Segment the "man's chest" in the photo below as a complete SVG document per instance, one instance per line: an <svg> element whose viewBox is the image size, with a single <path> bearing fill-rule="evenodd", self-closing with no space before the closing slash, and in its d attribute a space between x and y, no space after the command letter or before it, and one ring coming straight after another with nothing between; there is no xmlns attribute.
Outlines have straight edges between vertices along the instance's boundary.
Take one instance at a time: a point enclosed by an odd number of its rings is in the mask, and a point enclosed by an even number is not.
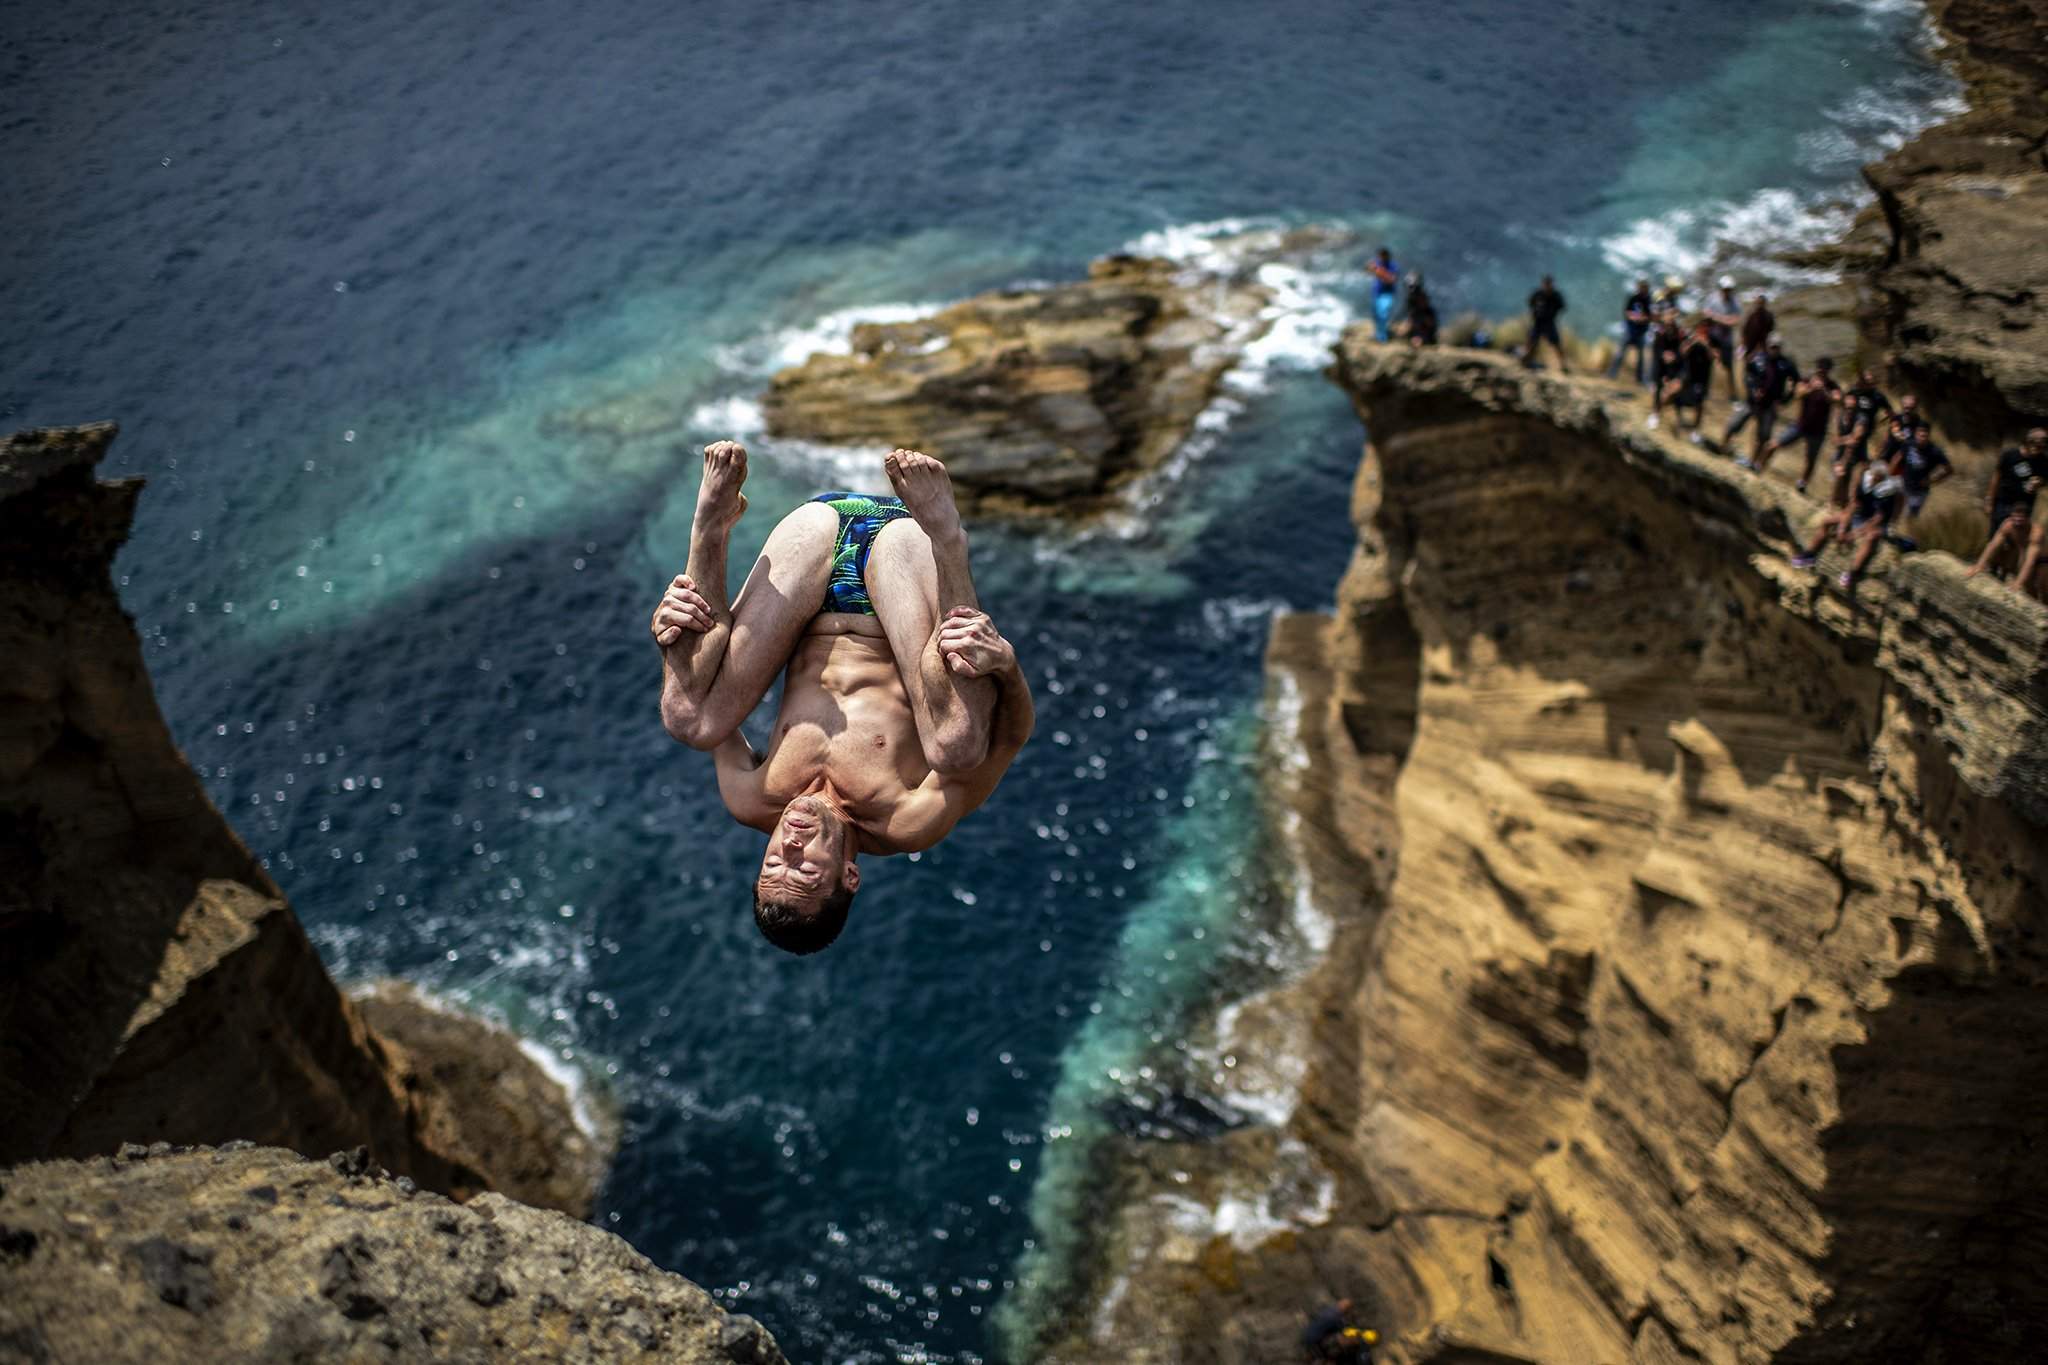
<svg viewBox="0 0 2048 1365"><path fill-rule="evenodd" d="M764 766L764 795L778 804L815 787L821 779L830 784L857 818L887 808L924 778L927 771L911 712L901 700L865 695L849 699L801 694L786 697Z"/></svg>

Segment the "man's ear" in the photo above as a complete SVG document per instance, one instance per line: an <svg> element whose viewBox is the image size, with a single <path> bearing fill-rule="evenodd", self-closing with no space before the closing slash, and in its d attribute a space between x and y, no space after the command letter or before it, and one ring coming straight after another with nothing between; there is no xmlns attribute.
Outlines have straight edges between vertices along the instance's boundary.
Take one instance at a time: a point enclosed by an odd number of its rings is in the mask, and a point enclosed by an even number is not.
<svg viewBox="0 0 2048 1365"><path fill-rule="evenodd" d="M843 889L849 892L857 892L860 880L860 876L857 865L850 860L843 864L840 884Z"/></svg>

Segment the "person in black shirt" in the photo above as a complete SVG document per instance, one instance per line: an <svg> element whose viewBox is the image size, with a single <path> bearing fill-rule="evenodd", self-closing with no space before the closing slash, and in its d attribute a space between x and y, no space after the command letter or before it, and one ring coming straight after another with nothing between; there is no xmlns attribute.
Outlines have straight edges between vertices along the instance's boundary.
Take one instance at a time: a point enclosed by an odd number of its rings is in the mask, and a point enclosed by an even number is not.
<svg viewBox="0 0 2048 1365"><path fill-rule="evenodd" d="M1632 349L1635 357L1634 370L1635 383L1642 384L1646 344L1652 320L1652 298L1648 279L1637 279L1634 292L1625 301L1623 317L1623 338L1606 376L1611 379L1617 376L1625 358Z"/></svg>
<svg viewBox="0 0 2048 1365"><path fill-rule="evenodd" d="M1709 335L1710 324L1703 317L1695 325L1677 354L1677 377L1667 381L1664 397L1679 413L1682 421L1684 409L1692 409L1692 420L1687 438L1695 445L1702 444L1703 439L1699 430L1708 387L1713 373L1715 358Z"/></svg>
<svg viewBox="0 0 2048 1365"><path fill-rule="evenodd" d="M1837 507L1845 506L1859 466L1868 459L1870 441L1881 417L1891 414L1892 404L1877 387L1875 372L1865 368L1859 376L1858 382L1843 395L1838 431L1837 452L1833 467L1836 478L1830 501Z"/></svg>
<svg viewBox="0 0 2048 1365"><path fill-rule="evenodd" d="M1923 419L1910 417L1905 419L1906 431L1895 442L1892 457L1884 463L1900 481L1904 499L1903 520L1909 530L1913 527L1934 486L1953 476L1954 469L1946 454L1932 438L1930 425ZM1917 549L1917 542L1907 534L1895 533L1890 537L1899 548L1910 551Z"/></svg>
<svg viewBox="0 0 2048 1365"><path fill-rule="evenodd" d="M2021 546L2021 566L2013 582L2017 587L2036 596L2043 596L2042 585L2035 581L2041 565L2045 529L2032 518L2035 495L2048 478L2048 429L2036 428L2029 431L2023 445L2003 451L1986 495L1986 508L1991 520L1991 538L1966 577L1974 577L1988 569L2008 540Z"/></svg>
<svg viewBox="0 0 2048 1365"><path fill-rule="evenodd" d="M1561 341L1557 320L1567 307L1564 296L1555 287L1551 276L1545 274L1539 288L1531 294L1528 301L1531 317L1531 330L1524 356L1525 365L1532 369L1538 367L1538 347L1543 341L1548 340L1557 356L1560 373L1568 373L1568 363Z"/></svg>
<svg viewBox="0 0 2048 1365"><path fill-rule="evenodd" d="M1829 511L1819 520L1816 536L1807 548L1791 558L1790 563L1797 568L1812 568L1829 539L1857 542L1857 549L1849 568L1840 574L1837 585L1853 594L1855 583L1884 539L1900 505L1900 483L1882 464L1864 462L1851 505Z"/></svg>
<svg viewBox="0 0 2048 1365"><path fill-rule="evenodd" d="M1777 450L1799 439L1806 443L1806 459L1803 471L1796 484L1798 491L1805 493L1828 433L1830 409L1841 399L1841 390L1832 377L1832 361L1830 357L1822 357L1815 361L1815 371L1799 383L1796 390L1799 406L1796 424L1783 434L1766 442L1754 465L1758 473L1765 471Z"/></svg>
<svg viewBox="0 0 2048 1365"><path fill-rule="evenodd" d="M1421 272L1413 272L1408 276L1405 309L1407 321L1406 335L1410 345L1416 348L1436 344L1439 330L1439 319L1432 300L1425 287Z"/></svg>
<svg viewBox="0 0 2048 1365"><path fill-rule="evenodd" d="M1772 333L1764 349L1748 355L1744 364L1746 404L1738 408L1726 427L1723 439L1724 447L1753 416L1757 423L1753 433L1751 456L1737 459L1742 468L1754 469L1773 433L1778 406L1788 397L1800 378L1796 365L1783 354L1781 339Z"/></svg>
<svg viewBox="0 0 2048 1365"><path fill-rule="evenodd" d="M1662 410L1669 394L1673 393L1682 373L1681 356L1684 344L1684 334L1676 314L1666 311L1659 314L1650 333L1652 413L1646 420L1645 426L1655 430L1660 424Z"/></svg>

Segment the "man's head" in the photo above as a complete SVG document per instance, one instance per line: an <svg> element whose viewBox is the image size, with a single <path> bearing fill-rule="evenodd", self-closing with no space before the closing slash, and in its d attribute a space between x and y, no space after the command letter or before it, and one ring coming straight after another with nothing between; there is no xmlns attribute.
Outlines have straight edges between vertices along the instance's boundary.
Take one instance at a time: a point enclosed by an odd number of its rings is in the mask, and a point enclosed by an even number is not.
<svg viewBox="0 0 2048 1365"><path fill-rule="evenodd" d="M1781 335L1774 332L1768 336L1766 344L1768 351L1774 355L1781 355L1783 343Z"/></svg>
<svg viewBox="0 0 2048 1365"><path fill-rule="evenodd" d="M841 812L821 797L801 795L788 802L769 839L755 887L755 920L764 935L779 947L796 954L810 954L831 945L843 928L853 896L859 885L854 831Z"/></svg>
<svg viewBox="0 0 2048 1365"><path fill-rule="evenodd" d="M1553 288L1553 277L1548 274L1544 274L1541 280L1541 286L1546 289Z"/></svg>
<svg viewBox="0 0 2048 1365"><path fill-rule="evenodd" d="M1719 277L1717 282L1719 289L1725 293L1732 293L1737 285L1733 276L1725 273Z"/></svg>
<svg viewBox="0 0 2048 1365"><path fill-rule="evenodd" d="M1861 371L1859 375L1859 386L1866 388L1875 388L1877 381L1875 370L1867 368Z"/></svg>
<svg viewBox="0 0 2048 1365"><path fill-rule="evenodd" d="M1824 377L1831 373L1833 365L1832 358L1828 356L1822 356L1815 361L1815 370Z"/></svg>
<svg viewBox="0 0 2048 1365"><path fill-rule="evenodd" d="M1638 293L1647 293L1650 289L1650 284L1648 278L1638 278L1635 282L1635 288Z"/></svg>
<svg viewBox="0 0 2048 1365"><path fill-rule="evenodd" d="M2038 454L2048 449L2048 428L2041 428L2037 427L2029 431L2026 435L2024 444L2030 454Z"/></svg>
<svg viewBox="0 0 2048 1365"><path fill-rule="evenodd" d="M1385 263L1391 261L1391 251L1389 246L1382 245L1377 248L1377 256L1380 262Z"/></svg>

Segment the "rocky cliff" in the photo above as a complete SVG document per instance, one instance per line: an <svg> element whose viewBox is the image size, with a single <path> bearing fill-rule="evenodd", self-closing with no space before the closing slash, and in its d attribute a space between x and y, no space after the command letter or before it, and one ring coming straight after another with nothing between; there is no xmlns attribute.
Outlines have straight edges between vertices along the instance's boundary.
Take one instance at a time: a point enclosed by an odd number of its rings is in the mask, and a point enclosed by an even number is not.
<svg viewBox="0 0 2048 1365"><path fill-rule="evenodd" d="M115 429L111 425L20 434L0 444L0 773L0 1153L0 1162L109 1153L125 1142L263 1140L317 1155L365 1145L380 1165L458 1197L490 1188L579 1213L587 1209L607 1157L599 1144L576 1130L563 1089L496 1031L389 992L358 1009L329 978L280 891L221 817L170 736L155 701L136 635L115 594L108 565L126 535L142 481L95 479Z"/></svg>
<svg viewBox="0 0 2048 1365"><path fill-rule="evenodd" d="M314 1164L285 1151L238 1144L213 1150L129 1147L111 1158L23 1165L0 1178L0 1360L116 1365L211 1361L280 1362L385 1360L674 1362L678 1365L782 1365L783 1355L753 1318L723 1312L702 1289L654 1267L614 1234L489 1193L459 1205L371 1169L361 1153Z"/></svg>
<svg viewBox="0 0 2048 1365"><path fill-rule="evenodd" d="M1339 927L1321 968L1242 1010L1222 1041L1253 1066L1282 1049L1300 1059L1293 1111L1264 1147L1306 1153L1307 1178L1233 1133L1234 1155L1176 1151L1128 1182L1115 1226L1124 1278L1054 1353L1062 1358L1254 1360L1320 1293L1372 1300L1395 1359L1415 1361L1939 1361L2019 1358L2048 1309L2048 1171L2038 1158L2048 1123L2048 611L1933 554L1896 561L1850 596L1782 559L1806 499L1609 416L1600 387L1531 374L1490 355L1381 348L1354 332L1334 369L1372 433L1353 503L1360 544L1331 618L1288 618L1276 629L1270 667L1300 754L1275 788L1296 823L1306 891ZM1328 1185L1252 1239L1228 1236L1223 1201L1266 1200L1303 1179Z"/></svg>
<svg viewBox="0 0 2048 1365"><path fill-rule="evenodd" d="M1896 380L1929 398L1957 437L1985 447L2010 441L2019 425L2048 418L2048 325L2041 310L2048 297L2048 254L2041 250L2041 225L2048 213L2048 0L1932 0L1930 7L1948 44L1948 56L1966 84L1968 108L1961 116L1930 128L1865 172L1877 198L1869 231L1858 234L1870 252L1853 273L1876 291L1864 321L1875 350L1888 356Z"/></svg>
<svg viewBox="0 0 2048 1365"><path fill-rule="evenodd" d="M977 506L1016 513L1085 512L1100 507L1104 495L1163 463L1193 433L1228 371L1273 324L1275 294L1258 276L1263 265L1307 258L1343 243L1340 233L1307 228L1247 233L1213 242L1201 264L1119 254L1094 262L1086 280L981 294L921 319L856 327L850 354L822 353L775 375L762 403L769 433L841 445L914 446L944 459L962 496Z"/></svg>

